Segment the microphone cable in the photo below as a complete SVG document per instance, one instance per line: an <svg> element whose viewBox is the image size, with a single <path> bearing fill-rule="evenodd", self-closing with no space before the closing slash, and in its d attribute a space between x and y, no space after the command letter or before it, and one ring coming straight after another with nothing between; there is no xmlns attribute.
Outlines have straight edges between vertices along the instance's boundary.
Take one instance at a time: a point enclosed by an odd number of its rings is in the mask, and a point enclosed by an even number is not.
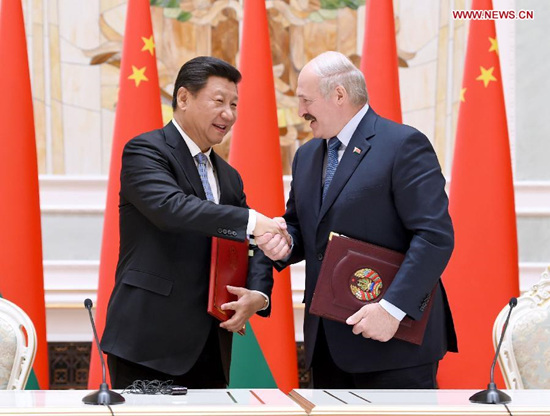
<svg viewBox="0 0 550 416"><path fill-rule="evenodd" d="M128 393L129 394L144 394L153 395L157 394L170 395L183 395L187 394L187 388L182 386L173 385L173 380L164 381L154 380L151 381L147 380L136 380L122 391L122 394ZM108 408L112 416L115 416L110 404L103 405Z"/></svg>
<svg viewBox="0 0 550 416"><path fill-rule="evenodd" d="M509 415L509 416L513 416L511 412L506 403L503 403L503 404L507 411Z"/></svg>
<svg viewBox="0 0 550 416"><path fill-rule="evenodd" d="M162 381L158 380L135 380L134 382L123 390L122 394L126 393L133 394L141 394L154 395L158 394L167 395L187 395L187 387L177 385L173 385L173 380Z"/></svg>

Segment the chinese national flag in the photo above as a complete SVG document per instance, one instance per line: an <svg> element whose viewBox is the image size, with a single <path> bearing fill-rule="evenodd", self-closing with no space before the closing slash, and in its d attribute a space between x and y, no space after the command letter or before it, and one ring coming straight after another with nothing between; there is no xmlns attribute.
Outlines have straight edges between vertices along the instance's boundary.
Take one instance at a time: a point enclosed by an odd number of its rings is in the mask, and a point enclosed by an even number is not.
<svg viewBox="0 0 550 416"><path fill-rule="evenodd" d="M37 157L31 88L23 14L20 0L0 0L0 99L0 191L0 295L21 307L30 317L36 330L38 342L36 359L33 368L40 386L44 389L49 389L48 354L46 332L45 308L39 191ZM31 375L28 387L38 388Z"/></svg>
<svg viewBox="0 0 550 416"><path fill-rule="evenodd" d="M119 251L119 215L118 210L120 183L121 157L124 146L128 141L139 134L162 127L161 103L151 17L149 0L128 0L126 23L120 73L120 87L116 112L104 223L100 264L96 319L97 331L101 338L105 325L106 309L113 286ZM89 388L94 389L101 383L102 373L98 353L94 346L90 364Z"/></svg>
<svg viewBox="0 0 550 416"><path fill-rule="evenodd" d="M284 213L284 194L277 113L270 43L265 2L256 0L245 0L242 41L240 52L240 70L244 78L239 85L239 118L234 127L229 162L242 174L248 205L269 217L280 216ZM286 393L298 387L297 364L290 278L290 271L287 269L279 273L274 271L275 282L272 297L272 310L270 318L252 317L245 337L234 336L230 388L250 387L277 387Z"/></svg>
<svg viewBox="0 0 550 416"><path fill-rule="evenodd" d="M440 366L438 381L441 388L464 388L481 389L487 387L494 352L492 341L492 329L494 321L500 310L508 304L510 297L518 295L518 260L514 192L509 142L498 47L494 20L472 20L470 24L458 121L450 190L450 211L455 229L455 249L443 278L450 300L459 342L459 354L448 354ZM491 10L492 6L491 0L473 0L472 9ZM498 386L504 388L502 376L498 373L495 380Z"/></svg>
<svg viewBox="0 0 550 416"><path fill-rule="evenodd" d="M398 62L394 21L393 0L366 0L365 7L366 13L363 49L361 63L361 70L365 77L369 98L369 103L378 114L399 123L402 122L399 85Z"/></svg>

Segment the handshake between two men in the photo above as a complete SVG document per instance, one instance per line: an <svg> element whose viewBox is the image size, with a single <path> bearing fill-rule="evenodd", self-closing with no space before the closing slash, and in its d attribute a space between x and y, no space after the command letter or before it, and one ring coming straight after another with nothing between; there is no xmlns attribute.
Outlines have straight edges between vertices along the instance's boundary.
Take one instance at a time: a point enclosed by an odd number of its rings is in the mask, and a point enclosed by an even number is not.
<svg viewBox="0 0 550 416"><path fill-rule="evenodd" d="M283 259L289 255L291 250L292 241L287 229L286 221L281 217L269 218L262 214L257 213L257 219L256 226L254 230L255 241L258 246L264 253L267 257L274 261Z"/></svg>

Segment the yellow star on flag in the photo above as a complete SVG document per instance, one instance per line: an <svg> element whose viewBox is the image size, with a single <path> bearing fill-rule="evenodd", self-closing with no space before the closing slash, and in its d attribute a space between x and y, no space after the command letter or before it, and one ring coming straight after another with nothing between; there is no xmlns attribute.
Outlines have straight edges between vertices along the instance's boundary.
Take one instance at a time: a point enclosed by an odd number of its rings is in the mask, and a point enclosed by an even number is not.
<svg viewBox="0 0 550 416"><path fill-rule="evenodd" d="M460 100L461 102L465 102L465 93L467 89L468 88L462 88L460 92Z"/></svg>
<svg viewBox="0 0 550 416"><path fill-rule="evenodd" d="M141 51L149 51L152 56L154 55L155 44L153 39L153 35L152 34L149 38L141 37L144 43L144 45Z"/></svg>
<svg viewBox="0 0 550 416"><path fill-rule="evenodd" d="M499 51L497 39L489 37L489 41L491 45L489 51L490 52L494 51L497 55L499 55Z"/></svg>
<svg viewBox="0 0 550 416"><path fill-rule="evenodd" d="M488 68L490 69L485 69L484 67L480 66L481 74L476 79L476 80L481 81L483 81L484 85L484 87L487 87L490 82L493 81L497 81L497 80L493 75L494 67Z"/></svg>
<svg viewBox="0 0 550 416"><path fill-rule="evenodd" d="M132 69L133 73L127 78L135 81L136 88L137 87L139 87L140 82L143 81L148 81L148 79L145 75L146 67L141 68L139 69L133 65L132 64Z"/></svg>

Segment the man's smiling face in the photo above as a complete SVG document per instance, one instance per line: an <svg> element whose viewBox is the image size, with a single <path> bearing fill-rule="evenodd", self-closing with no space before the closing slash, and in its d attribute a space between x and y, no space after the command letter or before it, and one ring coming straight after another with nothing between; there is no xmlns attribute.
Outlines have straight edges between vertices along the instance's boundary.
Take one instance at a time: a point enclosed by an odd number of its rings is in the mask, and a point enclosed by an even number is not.
<svg viewBox="0 0 550 416"><path fill-rule="evenodd" d="M204 87L194 95L182 87L178 93L178 106L184 110L182 128L187 134L199 147L203 152L215 145L221 143L224 137L230 130L237 118L237 106L238 96L237 87L235 83L225 78L215 76L211 76Z"/></svg>
<svg viewBox="0 0 550 416"><path fill-rule="evenodd" d="M332 90L327 98L323 97L319 88L319 76L315 73L310 65L306 65L299 74L297 88L296 92L299 99L299 105L298 112L299 116L310 122L310 126L315 138L329 139L337 135L341 129L341 121L337 119L339 114L338 107L336 103L336 94Z"/></svg>

